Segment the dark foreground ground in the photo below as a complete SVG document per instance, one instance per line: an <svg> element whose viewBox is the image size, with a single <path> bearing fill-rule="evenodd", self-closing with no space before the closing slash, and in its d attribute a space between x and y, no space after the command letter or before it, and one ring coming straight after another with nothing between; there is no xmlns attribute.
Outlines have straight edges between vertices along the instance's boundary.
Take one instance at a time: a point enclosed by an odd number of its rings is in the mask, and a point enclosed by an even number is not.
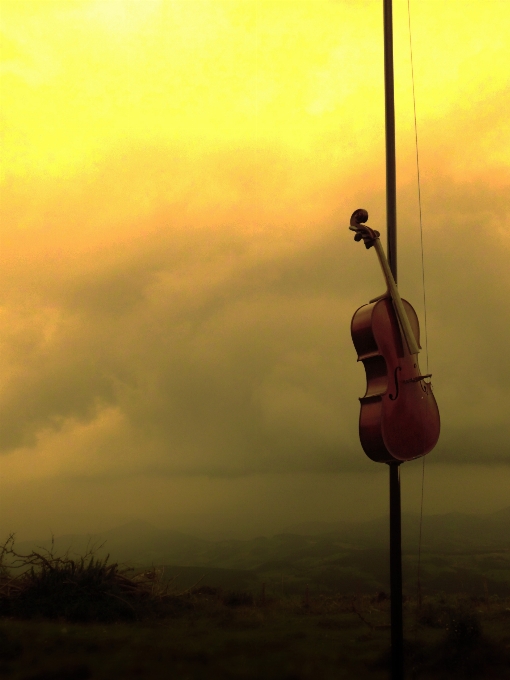
<svg viewBox="0 0 510 680"><path fill-rule="evenodd" d="M162 618L126 623L71 623L64 621L0 619L0 677L28 680L63 680L152 678L203 680L298 680L387 679L389 654L389 602L384 596L342 596L286 598L252 597L249 592L226 593L205 587L177 599ZM510 679L510 598L493 598L483 601L461 596L425 600L419 611L416 603L406 602L406 679L433 680L461 678Z"/></svg>

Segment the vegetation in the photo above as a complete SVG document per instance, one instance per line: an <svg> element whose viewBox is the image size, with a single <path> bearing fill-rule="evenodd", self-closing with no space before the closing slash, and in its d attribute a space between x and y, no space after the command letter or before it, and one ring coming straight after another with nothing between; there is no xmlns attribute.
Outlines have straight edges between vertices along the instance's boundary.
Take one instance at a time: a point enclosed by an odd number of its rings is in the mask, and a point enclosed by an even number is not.
<svg viewBox="0 0 510 680"><path fill-rule="evenodd" d="M108 564L109 556L99 559L95 557L94 550L90 550L83 556L73 559L67 553L62 556L55 556L53 549L34 551L26 555L18 554L14 549L14 538L12 534L0 549L0 616L10 616L25 619L41 617L49 619L64 619L71 622L137 620L150 616L166 615L173 608L183 607L183 599L169 592L170 583L164 584L155 568L139 572L131 577L126 575L133 569L120 569L117 563ZM6 557L11 557L10 565L6 566Z"/></svg>
<svg viewBox="0 0 510 680"><path fill-rule="evenodd" d="M57 556L50 550L17 554L12 535L0 551L0 676L28 680L67 680L119 678L169 678L267 680L322 680L352 678L380 680L388 678L389 652L389 597L384 593L319 593L305 586L300 593L259 584L248 590L213 587L203 581L178 591L175 579L168 580L162 570L129 571L87 552L83 557ZM454 595L424 596L421 606L411 597L405 601L407 675L416 680L441 680L467 678L502 679L510 666L510 597Z"/></svg>

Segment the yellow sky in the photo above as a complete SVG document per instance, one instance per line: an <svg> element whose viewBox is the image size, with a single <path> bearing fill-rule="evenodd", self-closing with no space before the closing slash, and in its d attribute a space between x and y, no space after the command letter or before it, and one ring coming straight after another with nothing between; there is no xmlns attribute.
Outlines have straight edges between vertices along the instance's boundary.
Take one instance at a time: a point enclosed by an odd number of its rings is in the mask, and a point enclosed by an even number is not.
<svg viewBox="0 0 510 680"><path fill-rule="evenodd" d="M23 504L22 484L38 482L48 499L64 478L87 498L84 479L111 495L116 508L128 508L135 476L145 475L139 497L148 496L151 476L178 486L183 499L188 488L179 475L220 479L227 500L228 476L253 476L252 500L262 491L264 475L338 473L355 468L362 455L357 442L357 410L363 382L348 336L350 315L380 287L380 274L337 228L360 202L370 210L375 228L384 224L384 137L381 1L307 0L0 0L2 146L0 204L2 251L2 440L1 476L13 491L1 501L17 509L25 531L50 517L33 518ZM494 359L505 344L505 324L497 310L508 286L509 227L505 215L509 175L508 84L510 3L505 0L410 0L429 290L429 335L438 398L444 424L443 464L475 460L473 427L491 427L493 464L502 462L508 388ZM400 222L414 227L400 232L402 281L419 308L421 281L407 0L394 0L398 183ZM48 501L51 517L69 516L73 493L60 506ZM335 493L312 485L307 508ZM289 482L289 507L299 507L303 486ZM465 391L466 363L478 376L475 390ZM493 492L492 503L505 496L502 470L494 468L501 493ZM273 476L267 487L267 499L279 496ZM482 328L491 336L491 352L485 354ZM468 290L473 310L457 298ZM214 504L218 491L201 491ZM459 508L469 504L459 491ZM115 516L106 505L99 514Z"/></svg>
<svg viewBox="0 0 510 680"><path fill-rule="evenodd" d="M4 118L4 172L17 175L54 175L62 177L102 160L118 148L135 143L185 143L192 154L213 147L282 145L291 150L324 156L328 163L352 161L354 152L369 153L380 134L382 92L380 2L256 1L185 0L178 2L159 0L36 1L2 0L2 111ZM417 97L421 125L467 109L501 91L508 82L508 46L502 26L510 19L508 2L428 2L412 3ZM406 2L395 1L395 49L399 122L404 132L411 126L410 78ZM338 148L322 148L322 141L341 130L344 143ZM490 157L503 158L504 149L489 146Z"/></svg>

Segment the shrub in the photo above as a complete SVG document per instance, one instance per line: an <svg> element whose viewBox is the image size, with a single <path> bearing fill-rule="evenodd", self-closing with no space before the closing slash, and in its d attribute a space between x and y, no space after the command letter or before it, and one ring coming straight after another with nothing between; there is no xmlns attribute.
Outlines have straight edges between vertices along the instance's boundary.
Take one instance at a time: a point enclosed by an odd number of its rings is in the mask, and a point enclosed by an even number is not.
<svg viewBox="0 0 510 680"><path fill-rule="evenodd" d="M448 614L448 610L444 604L439 604L432 602L425 602L418 612L418 622L423 625L433 628L445 628L449 619Z"/></svg>
<svg viewBox="0 0 510 680"><path fill-rule="evenodd" d="M453 647L460 650L474 645L482 638L482 632L480 619L476 611L469 610L465 607L460 606L447 611L448 619L446 627L447 633L447 643Z"/></svg>
<svg viewBox="0 0 510 680"><path fill-rule="evenodd" d="M232 591L225 594L223 598L223 602L225 605L230 607L253 606L254 601L252 593L245 591Z"/></svg>
<svg viewBox="0 0 510 680"><path fill-rule="evenodd" d="M138 619L146 615L173 614L185 607L182 598L170 595L162 584L160 575L154 568L130 578L126 575L129 569L120 570L118 564L108 564L109 556L102 560L95 557L92 550L84 556L73 560L67 553L62 557L55 556L52 549L39 552L34 551L28 555L20 555L14 551L14 537L12 534L0 550L0 615L25 618L42 617L53 619L64 618L70 621L113 621L123 619ZM6 555L14 559L9 568L4 565ZM14 576L10 573L16 569L22 572Z"/></svg>

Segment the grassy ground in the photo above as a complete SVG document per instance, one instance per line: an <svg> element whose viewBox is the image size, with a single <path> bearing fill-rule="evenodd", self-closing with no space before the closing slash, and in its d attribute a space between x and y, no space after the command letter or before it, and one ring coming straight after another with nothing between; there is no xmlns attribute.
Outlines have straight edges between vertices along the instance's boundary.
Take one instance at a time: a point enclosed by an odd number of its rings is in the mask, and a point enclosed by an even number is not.
<svg viewBox="0 0 510 680"><path fill-rule="evenodd" d="M319 598L315 600L287 599L250 603L247 595L214 593L205 591L184 596L184 607L163 618L125 623L70 623L66 621L4 619L0 620L0 676L16 679L59 680L145 678L280 680L388 679L388 601L365 597ZM510 602L477 603L456 598L445 601L424 602L416 628L416 607L406 604L407 677L422 680L458 678L482 678L502 680L510 675Z"/></svg>
<svg viewBox="0 0 510 680"><path fill-rule="evenodd" d="M0 677L24 680L148 679L233 680L300 680L385 679L389 677L389 599L383 592L373 595L349 594L345 588L336 594L330 589L322 593L296 582L291 590L292 580L254 584L254 588L236 591L200 583L179 592L175 578L168 579L160 568L130 573L89 552L83 557L56 556L51 550L20 555L15 550L12 535L0 550ZM409 599L405 600L406 676L407 680L504 680L510 677L510 597L490 594L487 586L483 597L472 595L426 598L420 605ZM281 572L281 565L275 565L274 579ZM7 567L3 560L7 555L13 558Z"/></svg>

